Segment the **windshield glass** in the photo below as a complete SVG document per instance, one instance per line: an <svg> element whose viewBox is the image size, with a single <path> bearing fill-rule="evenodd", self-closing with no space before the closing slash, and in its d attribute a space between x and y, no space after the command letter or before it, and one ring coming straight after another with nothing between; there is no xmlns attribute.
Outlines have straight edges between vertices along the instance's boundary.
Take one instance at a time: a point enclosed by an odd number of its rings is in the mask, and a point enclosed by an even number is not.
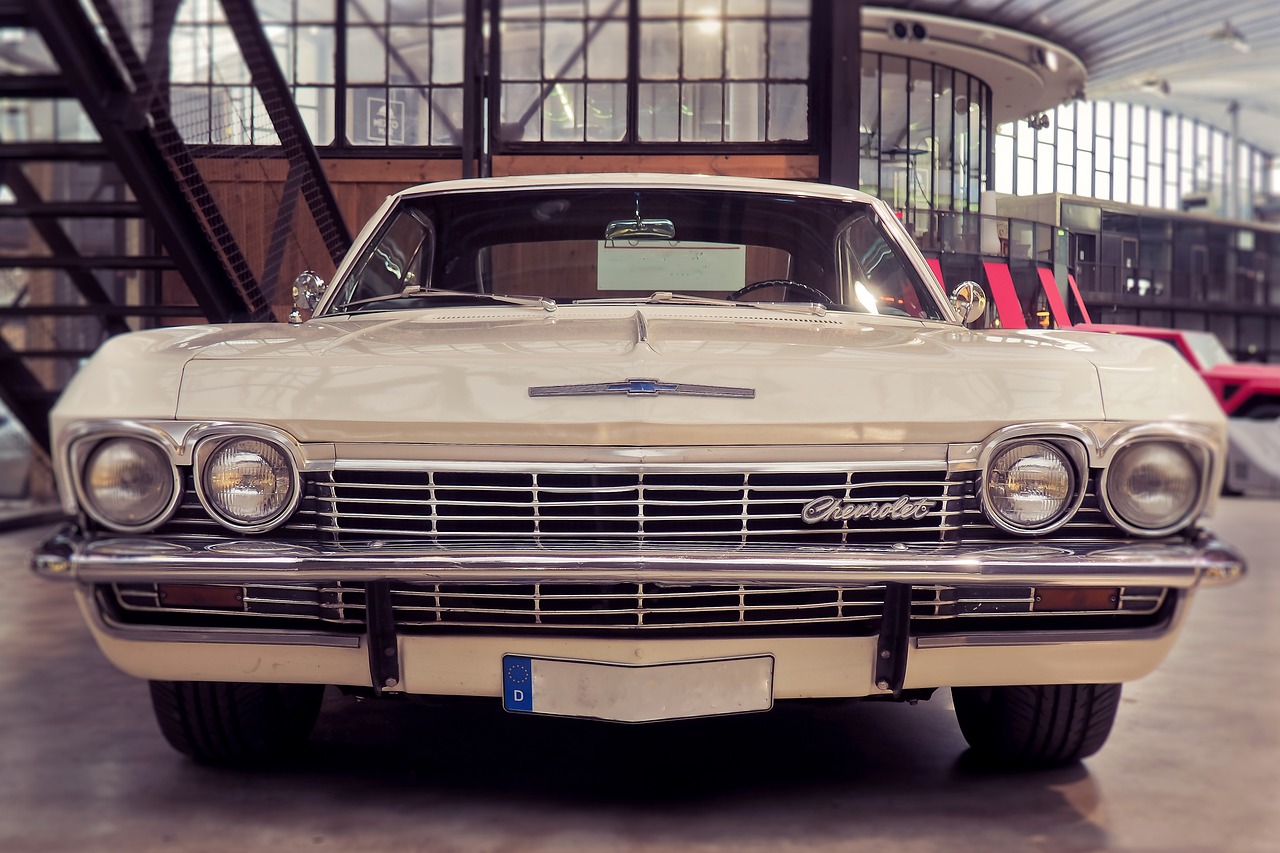
<svg viewBox="0 0 1280 853"><path fill-rule="evenodd" d="M1216 336L1207 332L1183 332L1185 340L1203 369L1210 369L1221 364L1230 364L1234 361Z"/></svg>
<svg viewBox="0 0 1280 853"><path fill-rule="evenodd" d="M554 188L500 192L455 193L406 199L393 211L334 296L328 314L498 303L494 296L536 297L561 303L593 300L646 301L656 294L753 303L809 303L832 309L940 320L946 315L869 203L737 191L647 188Z"/></svg>

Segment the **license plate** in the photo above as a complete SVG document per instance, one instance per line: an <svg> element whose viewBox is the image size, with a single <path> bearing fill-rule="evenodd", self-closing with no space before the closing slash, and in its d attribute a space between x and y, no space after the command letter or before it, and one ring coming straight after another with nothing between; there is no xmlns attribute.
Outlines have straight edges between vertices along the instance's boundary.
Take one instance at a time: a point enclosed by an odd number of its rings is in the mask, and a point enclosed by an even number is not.
<svg viewBox="0 0 1280 853"><path fill-rule="evenodd" d="M643 665L633 665L504 655L503 660L504 709L511 712L587 718L623 722L646 722L744 713L770 710L773 699L773 657L767 656Z"/></svg>

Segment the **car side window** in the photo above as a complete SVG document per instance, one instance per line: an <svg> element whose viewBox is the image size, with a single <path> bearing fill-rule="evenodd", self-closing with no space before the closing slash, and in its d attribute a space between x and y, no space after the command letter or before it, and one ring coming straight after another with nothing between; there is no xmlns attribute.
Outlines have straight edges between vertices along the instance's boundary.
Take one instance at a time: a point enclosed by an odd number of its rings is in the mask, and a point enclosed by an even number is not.
<svg viewBox="0 0 1280 853"><path fill-rule="evenodd" d="M839 235L837 250L841 282L841 303L870 313L903 316L938 318L921 300L920 287L912 271L870 214L856 217L849 221Z"/></svg>
<svg viewBox="0 0 1280 853"><path fill-rule="evenodd" d="M412 210L405 209L397 213L358 265L352 276L343 300L347 302L399 293L410 287L429 286L431 256L434 247L433 232L428 221Z"/></svg>

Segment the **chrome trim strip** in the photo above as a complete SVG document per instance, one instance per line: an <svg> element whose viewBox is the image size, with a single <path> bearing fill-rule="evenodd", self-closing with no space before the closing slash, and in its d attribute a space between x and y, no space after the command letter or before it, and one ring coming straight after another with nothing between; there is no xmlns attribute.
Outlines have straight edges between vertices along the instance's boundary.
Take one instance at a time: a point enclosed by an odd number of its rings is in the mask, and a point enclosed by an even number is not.
<svg viewBox="0 0 1280 853"><path fill-rule="evenodd" d="M1184 605L1179 601L1176 610L1169 619L1156 626L1144 628L1108 630L999 632L991 631L973 634L928 635L912 637L914 647L923 650L956 648L1055 645L1074 645L1086 642L1109 642L1159 639L1169 634L1177 624Z"/></svg>
<svg viewBox="0 0 1280 853"><path fill-rule="evenodd" d="M316 547L259 539L220 542L175 538L84 537L72 526L55 535L31 555L31 567L40 576L89 582L172 581L260 582L265 581L365 581L382 580L552 582L658 581L675 584L862 584L882 582L973 585L1190 587L1229 584L1242 578L1247 570L1242 554L1206 533L1198 542L1101 542L1065 548L1047 545L978 546L946 545L739 547L669 547L603 543L594 548L510 547L476 545L455 549L420 544Z"/></svg>
<svg viewBox="0 0 1280 853"><path fill-rule="evenodd" d="M363 636L358 634L335 634L302 630L278 631L267 629L213 628L193 629L178 627L124 624L108 618L91 592L85 592L90 601L83 609L88 612L95 626L104 633L120 639L153 642L316 646L357 649L362 646Z"/></svg>
<svg viewBox="0 0 1280 853"><path fill-rule="evenodd" d="M529 397L545 397L613 395L652 397L666 394L684 396L755 399L755 388L702 385L698 384L665 382L650 378L629 378L621 381L606 383L593 383L547 386L529 386L528 391Z"/></svg>

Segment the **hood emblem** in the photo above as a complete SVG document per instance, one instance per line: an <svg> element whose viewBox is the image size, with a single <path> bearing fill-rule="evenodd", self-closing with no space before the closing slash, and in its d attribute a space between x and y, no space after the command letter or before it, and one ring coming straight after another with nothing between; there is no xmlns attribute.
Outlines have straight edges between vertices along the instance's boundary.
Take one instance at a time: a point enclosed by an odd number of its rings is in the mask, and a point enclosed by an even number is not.
<svg viewBox="0 0 1280 853"><path fill-rule="evenodd" d="M590 383L569 385L531 386L528 391L530 397L609 395L642 396L650 397L666 394L688 396L754 399L756 390L751 388L663 382L655 379L634 378L612 383Z"/></svg>
<svg viewBox="0 0 1280 853"><path fill-rule="evenodd" d="M807 503L801 510L802 519L807 524L815 524L826 521L889 520L899 521L924 519L938 501L930 498L913 498L907 495L902 495L896 499L879 502L859 502L843 501L832 496L822 496Z"/></svg>

